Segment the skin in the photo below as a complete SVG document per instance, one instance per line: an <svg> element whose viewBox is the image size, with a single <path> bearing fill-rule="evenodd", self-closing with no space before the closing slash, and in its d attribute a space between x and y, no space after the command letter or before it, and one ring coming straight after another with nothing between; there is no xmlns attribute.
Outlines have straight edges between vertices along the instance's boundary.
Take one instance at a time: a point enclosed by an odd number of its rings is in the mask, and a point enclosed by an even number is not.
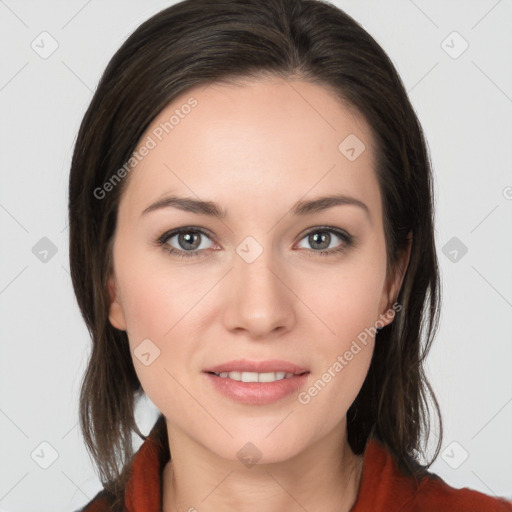
<svg viewBox="0 0 512 512"><path fill-rule="evenodd" d="M120 202L113 250L115 267L108 283L112 301L109 316L112 326L127 331L132 352L147 337L160 349L160 355L147 367L134 355L133 364L146 394L166 418L172 461L165 466L163 500L165 512L193 510L207 511L349 511L357 499L363 459L352 452L346 437L346 414L367 376L375 341L370 335L366 346L307 404L300 404L295 394L268 405L243 405L220 394L201 371L207 367L238 358L258 360L282 359L310 369L306 390L326 372L365 328L391 323L389 315L383 319L399 292L404 272L386 276L386 255L381 196L375 172L372 132L361 116L341 104L327 88L299 80L273 79L248 80L242 85L217 84L193 88L174 100L152 123L141 141L192 96L199 103L131 172ZM199 236L201 256L185 258L171 255L153 242L168 230L189 226L200 227L212 233L211 238ZM151 203L171 193L216 202L228 212L223 220L167 207L140 215ZM300 217L289 214L295 202L343 192L367 204L369 215L355 205L341 205ZM308 229L326 225L348 232L358 240L339 254L321 255L317 251L346 244L332 232L324 247L307 238ZM352 132L367 146L357 159L350 162L337 147ZM263 247L262 254L249 264L236 253L237 246L249 235ZM261 459L251 468L241 463L236 453L250 441L261 451ZM176 236L165 243L186 252ZM409 260L410 248L403 256L404 270Z"/></svg>

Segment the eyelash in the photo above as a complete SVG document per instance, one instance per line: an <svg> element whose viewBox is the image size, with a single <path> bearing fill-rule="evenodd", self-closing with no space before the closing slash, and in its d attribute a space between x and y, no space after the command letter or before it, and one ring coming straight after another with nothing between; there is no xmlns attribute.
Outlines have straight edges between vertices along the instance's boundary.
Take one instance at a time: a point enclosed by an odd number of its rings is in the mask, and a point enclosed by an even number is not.
<svg viewBox="0 0 512 512"><path fill-rule="evenodd" d="M167 231L155 240L155 245L162 248L163 250L172 255L184 258L202 256L206 249L190 251L179 250L169 246L167 243L168 240L177 235L184 233L188 233L201 234L208 238L211 238L210 234L202 229L191 226ZM355 237L347 233L336 228L331 227L317 227L304 234L300 241L312 234L319 233L332 233L340 238L344 243L335 249L319 250L310 249L309 251L317 255L327 256L340 254L355 244Z"/></svg>

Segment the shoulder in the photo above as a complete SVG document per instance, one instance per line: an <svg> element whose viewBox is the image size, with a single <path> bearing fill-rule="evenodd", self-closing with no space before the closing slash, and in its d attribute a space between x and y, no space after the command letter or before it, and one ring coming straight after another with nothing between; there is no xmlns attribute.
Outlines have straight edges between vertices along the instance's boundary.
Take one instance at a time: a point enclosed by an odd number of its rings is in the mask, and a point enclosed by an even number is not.
<svg viewBox="0 0 512 512"><path fill-rule="evenodd" d="M73 512L111 512L112 500L111 495L104 489L97 494L94 498L81 508Z"/></svg>
<svg viewBox="0 0 512 512"><path fill-rule="evenodd" d="M418 512L450 511L457 512L512 512L512 502L500 497L493 497L475 490L466 487L461 489L453 488L437 475L430 473L422 478L414 500L417 506Z"/></svg>
<svg viewBox="0 0 512 512"><path fill-rule="evenodd" d="M512 512L512 502L508 501L503 498L490 496L475 490L467 488L458 489L450 486L439 476L426 470L420 471L421 476L416 479L401 470L392 451L374 437L367 444L364 456L363 474L357 501L351 512L385 512L393 510L399 512Z"/></svg>
<svg viewBox="0 0 512 512"><path fill-rule="evenodd" d="M101 490L93 499L82 508L73 512L105 512L135 510L144 510L148 512L159 510L162 471L170 457L165 418L161 413L151 431L137 451L126 465L120 478L111 486L123 491L111 492L106 489Z"/></svg>

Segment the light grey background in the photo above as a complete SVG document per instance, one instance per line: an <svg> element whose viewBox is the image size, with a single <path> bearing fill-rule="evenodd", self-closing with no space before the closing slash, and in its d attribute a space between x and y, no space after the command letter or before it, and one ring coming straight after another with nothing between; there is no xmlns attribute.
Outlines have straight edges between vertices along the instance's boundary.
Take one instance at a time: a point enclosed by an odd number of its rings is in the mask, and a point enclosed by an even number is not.
<svg viewBox="0 0 512 512"><path fill-rule="evenodd" d="M0 511L72 511L89 501L101 487L84 447L77 424L78 391L89 351L89 337L72 293L68 264L67 185L71 153L79 124L101 74L114 52L138 25L172 1L53 1L0 0L1 65L0 70L0 224L1 228L0 277L0 433ZM396 0L392 1L346 0L334 2L363 24L389 54L403 79L427 136L434 166L436 199L436 234L443 286L443 311L440 330L428 360L428 373L442 409L445 431L443 451L431 468L453 487L469 487L490 494L512 496L512 340L511 329L512 307L512 2L508 0ZM148 434L158 412L147 399L139 409L140 428ZM32 251L43 236L55 244L56 254L48 253L44 263ZM59 46L47 59L39 54L51 50L52 38ZM468 248L462 256L461 244Z"/></svg>

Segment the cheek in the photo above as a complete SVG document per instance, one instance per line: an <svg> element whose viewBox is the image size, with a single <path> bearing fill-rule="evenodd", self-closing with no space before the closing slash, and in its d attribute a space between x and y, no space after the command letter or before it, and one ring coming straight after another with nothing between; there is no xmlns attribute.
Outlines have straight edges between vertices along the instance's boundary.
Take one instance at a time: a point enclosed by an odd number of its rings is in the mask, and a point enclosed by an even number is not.
<svg viewBox="0 0 512 512"><path fill-rule="evenodd" d="M186 335L183 331L184 322L178 322L184 315L182 302L170 290L165 283L154 281L139 274L130 280L131 293L125 304L128 339L134 368L145 393L160 411L185 410L189 400L179 385L183 380L182 370L187 359L188 344L182 342ZM179 368L180 372L175 371Z"/></svg>
<svg viewBox="0 0 512 512"><path fill-rule="evenodd" d="M135 370L145 392L160 410L171 410L176 407L187 406L187 396L179 385L187 369L186 364L194 350L194 331L197 327L195 306L207 289L203 279L196 278L195 283L190 273L180 272L179 268L171 268L163 262L149 264L147 258L139 257L135 251L129 258L119 262L116 272L122 287L121 294L131 354Z"/></svg>
<svg viewBox="0 0 512 512"><path fill-rule="evenodd" d="M345 414L357 395L367 375L373 352L377 322L380 317L379 305L385 280L385 261L371 264L362 258L340 266L339 271L321 275L316 274L314 287L309 283L307 290L303 288L302 292L306 302L315 316L309 325L315 326L312 332L312 343L315 347L315 357L320 363L316 369L316 376L306 394L298 401L304 405L316 403L315 407L327 407L331 409L334 418Z"/></svg>
<svg viewBox="0 0 512 512"><path fill-rule="evenodd" d="M131 341L135 343L141 338L160 338L172 327L176 314L172 308L177 309L179 301L172 297L173 293L162 281L155 281L146 275L133 273L129 281L129 291L123 296L123 306L125 313L127 328Z"/></svg>
<svg viewBox="0 0 512 512"><path fill-rule="evenodd" d="M363 314L355 309L355 316L346 321L340 318L336 326L338 336L324 339L316 345L316 354L319 361L307 387L298 397L298 401L312 417L317 418L318 428L324 430L335 427L340 418L344 417L357 396L367 376L373 353L375 343L374 332L361 326L366 324L368 315Z"/></svg>
<svg viewBox="0 0 512 512"><path fill-rule="evenodd" d="M326 352L330 352L329 347L341 349L354 338L367 329L373 328L381 313L379 309L383 293L385 281L385 261L371 264L366 259L354 260L341 263L336 271L331 270L322 274L316 273L313 278L309 278L299 292L308 306L310 312L315 316L310 320L317 330L323 333L322 339L329 340Z"/></svg>
<svg viewBox="0 0 512 512"><path fill-rule="evenodd" d="M179 267L173 266L167 262L164 254L149 255L142 250L138 252L134 250L131 255L119 263L119 281L122 285L122 300L127 326L127 330L134 344L140 339L151 338L162 339L194 305L200 295L201 284L197 278L195 283L191 274L182 272Z"/></svg>

